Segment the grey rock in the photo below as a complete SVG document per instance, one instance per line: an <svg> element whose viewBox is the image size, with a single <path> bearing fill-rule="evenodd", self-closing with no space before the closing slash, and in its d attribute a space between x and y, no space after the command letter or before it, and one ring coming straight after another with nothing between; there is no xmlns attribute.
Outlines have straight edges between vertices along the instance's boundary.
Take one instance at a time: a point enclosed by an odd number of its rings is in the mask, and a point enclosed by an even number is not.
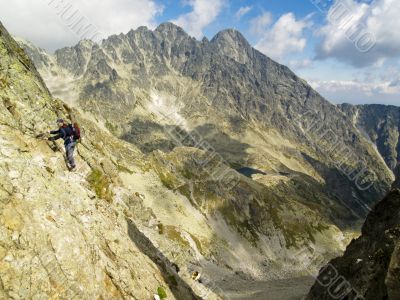
<svg viewBox="0 0 400 300"><path fill-rule="evenodd" d="M355 124L375 145L389 167L393 170L395 169L400 161L400 107L380 105L359 105L355 106L347 104L340 105L344 112L353 120Z"/></svg>
<svg viewBox="0 0 400 300"><path fill-rule="evenodd" d="M357 239L352 241L346 250L343 256L333 260L321 270L317 280L306 299L355 299L356 297L367 300L380 299L387 299L391 300L399 299L400 295L400 275L399 271L400 259L399 253L400 245L400 190L392 190L382 201L378 203L374 209L368 216L362 229L362 235ZM344 284L341 288L337 288L339 284Z"/></svg>

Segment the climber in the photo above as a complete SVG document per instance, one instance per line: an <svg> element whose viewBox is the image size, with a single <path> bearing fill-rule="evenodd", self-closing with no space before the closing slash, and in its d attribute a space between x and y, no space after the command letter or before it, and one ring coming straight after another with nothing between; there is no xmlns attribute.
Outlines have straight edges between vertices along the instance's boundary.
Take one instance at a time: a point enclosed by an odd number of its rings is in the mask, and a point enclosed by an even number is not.
<svg viewBox="0 0 400 300"><path fill-rule="evenodd" d="M55 130L48 132L54 136L48 138L49 141L54 141L62 138L64 141L69 170L72 171L76 168L74 157L74 151L76 144L80 137L79 128L74 127L73 125L69 125L65 123L63 119L58 119L57 124L59 128L58 130Z"/></svg>

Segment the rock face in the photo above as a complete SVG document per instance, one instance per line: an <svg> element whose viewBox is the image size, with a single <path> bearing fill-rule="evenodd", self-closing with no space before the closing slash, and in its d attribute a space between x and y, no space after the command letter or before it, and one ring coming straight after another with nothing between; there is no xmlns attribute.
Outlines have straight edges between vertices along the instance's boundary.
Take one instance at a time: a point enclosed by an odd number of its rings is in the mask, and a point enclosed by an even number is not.
<svg viewBox="0 0 400 300"><path fill-rule="evenodd" d="M395 169L395 173L396 179L392 186L392 188L396 188L400 189L400 163Z"/></svg>
<svg viewBox="0 0 400 300"><path fill-rule="evenodd" d="M165 126L179 127L191 135L198 135L212 149L222 155L226 162L237 169L248 167L261 170L270 175L258 176L258 181L268 185L275 184L277 177L269 174L278 174L288 197L299 197L292 192L293 177L300 178L299 182L316 193L323 188L326 198L318 204L307 196L301 200L317 209L341 228L352 227L367 214L369 208L388 191L394 178L390 169L370 141L339 108L326 101L305 82L287 68L273 61L251 47L242 35L234 30L226 30L219 33L210 41L206 39L198 41L186 34L181 28L166 22L153 31L141 27L126 34L110 36L99 45L84 41L75 46L58 50L54 56L48 56L52 64L48 67L38 64L41 73L53 94L79 106L97 116L113 134L134 144L147 154L155 150L171 151L174 147L185 146L201 147L195 142L171 140L171 136L164 130ZM385 158L390 167L393 160L390 155Z"/></svg>
<svg viewBox="0 0 400 300"><path fill-rule="evenodd" d="M356 240L353 240L347 248L343 256L333 260L325 267L321 270L316 283L312 288L307 299L390 299L400 299L400 190L393 190L380 202L376 206L373 211L369 214L365 223L362 229L362 236Z"/></svg>
<svg viewBox="0 0 400 300"><path fill-rule="evenodd" d="M375 145L389 167L394 170L400 161L400 107L380 105L361 105L355 106L347 104L344 104L339 107L353 120L356 127L370 139Z"/></svg>

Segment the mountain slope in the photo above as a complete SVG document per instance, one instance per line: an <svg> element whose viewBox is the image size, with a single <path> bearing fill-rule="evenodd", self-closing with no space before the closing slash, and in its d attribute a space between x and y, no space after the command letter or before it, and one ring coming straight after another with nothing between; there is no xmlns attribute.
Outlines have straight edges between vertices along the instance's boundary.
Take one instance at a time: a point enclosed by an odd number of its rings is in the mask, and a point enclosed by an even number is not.
<svg viewBox="0 0 400 300"><path fill-rule="evenodd" d="M48 68L38 61L39 69L53 94L79 106L95 115L115 135L132 143L146 153L159 149L165 151L181 146L194 146L214 151L221 155L226 163L237 169L250 168L261 171L255 180L267 186L275 185L278 179L288 197L299 197L290 186L297 184L317 195L323 189L325 195L318 204L313 197L301 197L303 203L323 214L341 228L354 227L367 213L370 207L387 192L394 178L392 173L372 144L354 125L341 109L329 103L286 67L278 64L252 48L239 32L232 30L222 31L210 41L204 39L200 42L189 36L181 28L166 22L153 31L141 27L126 34L109 36L100 46L85 40L73 47L57 50L54 55L46 54L45 60L51 61ZM165 125L184 131L193 138L188 140L172 139L170 133L164 131Z"/></svg>
<svg viewBox="0 0 400 300"><path fill-rule="evenodd" d="M368 216L363 228L361 237L356 240L353 240L347 248L343 256L333 260L325 267L320 272L317 281L312 288L307 298L310 299L383 299L395 300L400 298L400 190L393 190L380 202Z"/></svg>

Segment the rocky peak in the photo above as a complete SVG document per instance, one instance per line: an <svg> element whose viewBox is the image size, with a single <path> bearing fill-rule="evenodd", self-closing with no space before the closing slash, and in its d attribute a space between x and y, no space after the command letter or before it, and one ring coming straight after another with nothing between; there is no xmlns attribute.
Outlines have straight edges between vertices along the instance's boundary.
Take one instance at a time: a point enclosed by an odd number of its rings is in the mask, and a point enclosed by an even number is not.
<svg viewBox="0 0 400 300"><path fill-rule="evenodd" d="M165 22L161 24L153 31L165 35L169 35L171 34L176 35L180 34L179 35L189 36L181 27L171 22Z"/></svg>
<svg viewBox="0 0 400 300"><path fill-rule="evenodd" d="M75 76L79 76L83 74L85 70L86 65L90 58L92 52L92 48L98 45L93 42L88 40L83 40L76 45L72 47L66 47L55 51L55 57L58 65L64 68L68 71Z"/></svg>
<svg viewBox="0 0 400 300"><path fill-rule="evenodd" d="M76 46L77 47L81 49L83 51L90 51L95 44L96 46L96 43L94 41L86 39L82 40L80 40Z"/></svg>
<svg viewBox="0 0 400 300"><path fill-rule="evenodd" d="M159 25L153 32L157 39L158 43L160 43L161 49L172 48L176 48L180 49L188 47L192 47L193 45L198 43L195 38L191 37L180 27L171 22L167 22Z"/></svg>
<svg viewBox="0 0 400 300"><path fill-rule="evenodd" d="M212 38L211 42L218 43L224 43L228 45L230 44L234 44L240 46L246 47L251 47L247 40L246 39L238 30L234 29L226 29L219 32Z"/></svg>
<svg viewBox="0 0 400 300"><path fill-rule="evenodd" d="M221 53L240 63L244 64L249 63L252 56L253 50L251 46L245 38L239 31L232 29L228 29L222 31L215 35L211 42Z"/></svg>
<svg viewBox="0 0 400 300"><path fill-rule="evenodd" d="M131 39L131 38L136 37L143 37L151 35L152 31L145 26L141 26L136 29L137 30L131 29L125 36Z"/></svg>

